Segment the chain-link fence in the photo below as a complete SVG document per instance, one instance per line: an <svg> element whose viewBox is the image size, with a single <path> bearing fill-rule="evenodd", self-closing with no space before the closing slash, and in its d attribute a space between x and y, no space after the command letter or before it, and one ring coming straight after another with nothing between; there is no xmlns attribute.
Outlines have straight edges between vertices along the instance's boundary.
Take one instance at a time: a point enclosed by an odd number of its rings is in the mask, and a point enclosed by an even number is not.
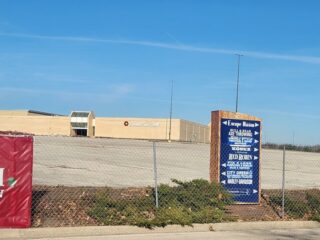
<svg viewBox="0 0 320 240"><path fill-rule="evenodd" d="M148 227L161 226L172 224L189 225L193 223L208 223L230 221L300 219L305 220L309 219L320 220L320 153L315 153L262 149L260 164L260 175L261 191L259 204L234 204L234 197L220 185L209 181L210 161L210 145L206 144L154 142L139 140L108 139L98 138L82 138L43 136L36 136L34 146L33 202L32 211L33 227L96 225L135 225Z"/></svg>

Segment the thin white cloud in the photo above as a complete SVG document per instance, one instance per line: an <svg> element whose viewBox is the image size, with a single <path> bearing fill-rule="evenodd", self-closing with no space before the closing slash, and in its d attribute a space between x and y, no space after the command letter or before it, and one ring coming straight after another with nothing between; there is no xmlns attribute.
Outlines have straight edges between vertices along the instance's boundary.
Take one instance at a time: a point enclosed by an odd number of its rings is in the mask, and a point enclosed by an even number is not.
<svg viewBox="0 0 320 240"><path fill-rule="evenodd" d="M82 92L62 90L54 90L42 88L41 89L18 87L0 87L0 96L7 98L5 95L14 96L18 95L22 96L26 95L39 96L47 96L45 97L51 96L59 98L68 98L74 100L82 99L81 100L87 99L88 100L95 99L98 101L107 101L112 102L120 99L126 96L134 91L134 86L129 84L120 84L116 85L112 85L105 88L106 91L104 93L98 92Z"/></svg>
<svg viewBox="0 0 320 240"><path fill-rule="evenodd" d="M299 118L303 118L319 120L320 118L320 116L317 114L312 114L300 113L290 112L274 110L263 109L259 109L259 110L254 111L256 112L263 113L269 115L269 114L274 116L275 115L280 115L288 117Z"/></svg>
<svg viewBox="0 0 320 240"><path fill-rule="evenodd" d="M115 85L112 85L111 88L112 92L115 94L125 95L133 92L134 90L134 86L130 84L119 84Z"/></svg>
<svg viewBox="0 0 320 240"><path fill-rule="evenodd" d="M21 38L40 39L47 40L72 41L81 42L105 43L122 44L143 46L160 48L177 50L184 51L197 52L208 53L223 54L228 55L241 54L247 57L266 59L283 60L301 62L305 63L320 64L320 57L310 56L282 54L264 52L254 51L250 51L231 49L216 48L200 47L191 45L181 44L174 44L152 41L117 39L94 38L86 37L60 36L33 35L33 34L7 33L0 32L0 36L12 37Z"/></svg>
<svg viewBox="0 0 320 240"><path fill-rule="evenodd" d="M70 83L78 84L79 83L83 84L86 83L91 83L91 81L89 80L80 79L75 77L70 76L61 74L48 74L41 72L36 72L31 74L32 78L33 76L32 81L45 82Z"/></svg>

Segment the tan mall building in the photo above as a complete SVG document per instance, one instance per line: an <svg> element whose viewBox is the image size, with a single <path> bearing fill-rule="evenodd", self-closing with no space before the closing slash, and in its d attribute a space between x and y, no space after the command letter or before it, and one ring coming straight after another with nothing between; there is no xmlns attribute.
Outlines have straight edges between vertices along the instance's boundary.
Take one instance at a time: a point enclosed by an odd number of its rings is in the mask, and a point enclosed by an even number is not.
<svg viewBox="0 0 320 240"><path fill-rule="evenodd" d="M192 142L201 143L210 143L210 127L206 125L201 124L181 119L173 119L171 120L163 118L122 118L100 117L96 117L93 111L73 111L69 116L65 116L56 114L30 110L0 110L0 131L15 131L40 135L84 136L95 137L117 138L130 139L165 140L169 140L169 134L172 141Z"/></svg>

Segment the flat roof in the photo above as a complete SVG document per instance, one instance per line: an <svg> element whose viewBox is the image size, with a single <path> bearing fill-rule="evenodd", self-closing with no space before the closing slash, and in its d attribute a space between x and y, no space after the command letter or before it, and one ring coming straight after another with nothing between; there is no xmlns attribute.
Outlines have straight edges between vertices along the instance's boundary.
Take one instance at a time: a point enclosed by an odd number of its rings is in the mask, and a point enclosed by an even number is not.
<svg viewBox="0 0 320 240"><path fill-rule="evenodd" d="M42 115L53 116L64 116L64 115L53 113L44 112L35 110L26 110L30 113Z"/></svg>
<svg viewBox="0 0 320 240"><path fill-rule="evenodd" d="M52 113L40 111L28 109L13 109L8 110L0 110L0 115L13 115L11 114L15 113L14 115L18 114L22 114L27 115L28 113L37 115L52 116L66 116L60 114Z"/></svg>

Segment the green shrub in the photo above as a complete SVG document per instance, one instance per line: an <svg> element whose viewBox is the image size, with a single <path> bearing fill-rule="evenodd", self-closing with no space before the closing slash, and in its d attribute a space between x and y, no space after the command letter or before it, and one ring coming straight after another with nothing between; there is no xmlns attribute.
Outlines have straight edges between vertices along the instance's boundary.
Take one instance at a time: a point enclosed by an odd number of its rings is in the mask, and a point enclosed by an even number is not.
<svg viewBox="0 0 320 240"><path fill-rule="evenodd" d="M212 206L208 206L204 208L192 213L192 222L195 223L210 223L221 222L225 220L227 220L225 216L225 214L223 210L218 208L210 207ZM229 218L228 220L230 220Z"/></svg>
<svg viewBox="0 0 320 240"><path fill-rule="evenodd" d="M226 204L232 203L232 197L218 184L209 182L205 180L199 179L187 182L182 182L177 180L173 180L174 186L165 185L165 184L160 185L158 189L159 201L159 208L155 209L155 193L147 196L141 196L132 198L118 199L112 198L110 194L97 194L91 207L88 214L102 224L107 225L130 225L143 226L149 228L157 226L163 227L169 224L192 225L192 223L207 223L220 222L226 220L232 220L225 216L224 208Z"/></svg>
<svg viewBox="0 0 320 240"><path fill-rule="evenodd" d="M127 224L136 225L146 218L146 213L153 205L152 199L148 197L143 197L135 198L131 200L129 199L125 200L119 199L113 199L109 196L104 194L98 194L95 199L93 206L88 213L89 215L105 225L122 225Z"/></svg>
<svg viewBox="0 0 320 240"><path fill-rule="evenodd" d="M192 225L192 218L190 212L184 207L167 207L163 208L159 208L156 212L156 217L153 221L153 225L156 226L164 226L172 224L178 224L183 226L188 225Z"/></svg>
<svg viewBox="0 0 320 240"><path fill-rule="evenodd" d="M158 189L159 199L161 199L160 203L160 207L164 207L173 205L182 206L189 208L193 211L197 211L207 206L222 208L227 204L229 204L232 202L232 198L230 194L225 191L219 184L215 183L210 183L207 181L202 179L198 179L187 182L184 182L174 179L171 181L177 185L173 187L162 184Z"/></svg>

